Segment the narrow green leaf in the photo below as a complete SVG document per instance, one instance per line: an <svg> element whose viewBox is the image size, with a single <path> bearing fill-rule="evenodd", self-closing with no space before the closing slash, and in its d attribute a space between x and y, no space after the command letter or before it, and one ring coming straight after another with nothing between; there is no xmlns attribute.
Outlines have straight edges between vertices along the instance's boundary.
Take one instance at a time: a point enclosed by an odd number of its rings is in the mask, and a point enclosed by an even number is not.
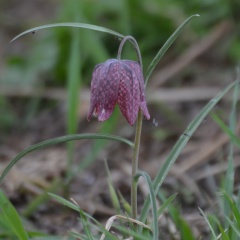
<svg viewBox="0 0 240 240"><path fill-rule="evenodd" d="M82 220L84 230L88 238L86 239L93 240L94 240L93 236L90 230L89 224L86 215L85 217L85 213L81 210L79 210L79 211L81 218L81 222Z"/></svg>
<svg viewBox="0 0 240 240"><path fill-rule="evenodd" d="M44 29L58 27L71 27L87 29L92 30L98 31L111 34L120 38L124 38L124 35L121 34L117 32L107 28L95 25L87 24L83 23L65 22L66 23L61 23L49 24L36 27L32 28L21 33L11 40L11 42L15 41L15 40L24 35L29 33L33 33L39 30Z"/></svg>
<svg viewBox="0 0 240 240"><path fill-rule="evenodd" d="M67 105L68 103L67 112L67 134L76 134L77 130L79 105L81 74L80 45L80 36L77 30L78 29L74 29L71 36L71 41L70 56L68 62L67 86L68 94ZM65 179L72 175L74 147L74 142L68 142L67 147L67 173ZM70 186L66 184L67 188Z"/></svg>
<svg viewBox="0 0 240 240"><path fill-rule="evenodd" d="M194 240L195 240L195 238L191 229L191 228L187 222L183 217L179 216L179 227L181 235L181 239Z"/></svg>
<svg viewBox="0 0 240 240"><path fill-rule="evenodd" d="M218 223L218 226L221 233L218 237L218 239L225 240L230 240L230 236L228 236L228 228L227 228L224 230L222 226L221 227L220 223Z"/></svg>
<svg viewBox="0 0 240 240"><path fill-rule="evenodd" d="M112 180L108 166L107 161L106 159L105 162L104 160L106 170L108 177L108 183L110 195L112 203L118 215L119 213L119 216L121 212L121 208L119 200L116 192L114 188Z"/></svg>
<svg viewBox="0 0 240 240"><path fill-rule="evenodd" d="M176 193L171 196L165 201L164 202L158 210L158 219L164 211L168 206L176 197L178 193Z"/></svg>
<svg viewBox="0 0 240 240"><path fill-rule="evenodd" d="M63 205L68 207L78 212L79 212L80 207L65 199L57 195L52 193L48 193L48 195L56 200L60 203L63 204Z"/></svg>
<svg viewBox="0 0 240 240"><path fill-rule="evenodd" d="M123 209L126 213L126 214L130 216L131 214L131 207L129 203L127 201L123 196L119 190L118 193L118 194L120 198L120 201L123 207Z"/></svg>
<svg viewBox="0 0 240 240"><path fill-rule="evenodd" d="M232 222L226 215L226 218L229 224L234 231L237 235L239 238L240 236L240 232L239 227L235 226L234 222Z"/></svg>
<svg viewBox="0 0 240 240"><path fill-rule="evenodd" d="M149 175L146 172L140 171L139 170L134 178L135 182L141 175L145 180L145 181L147 184L149 192L149 194L151 202L152 211L153 219L152 224L153 222L153 240L158 240L158 218L157 205L155 196L152 182Z"/></svg>
<svg viewBox="0 0 240 240"><path fill-rule="evenodd" d="M114 227L115 228L121 232L122 233L128 234L130 236L135 238L133 239L140 240L150 240L150 239L152 240L152 238L146 237L139 233L130 229L128 229L128 228L117 225L113 225ZM130 239L132 238L127 238ZM117 239L119 240L119 238Z"/></svg>
<svg viewBox="0 0 240 240"><path fill-rule="evenodd" d="M81 209L80 207L65 199L57 195L52 193L48 193L49 195L60 203L78 212L81 211L83 212L86 217L90 219L98 226L100 231L104 233L106 236L110 236L112 240L118 240L118 238L117 238L105 229L103 225L100 223L94 218L87 213L82 210Z"/></svg>
<svg viewBox="0 0 240 240"><path fill-rule="evenodd" d="M187 24L195 17L199 17L201 15L196 14L191 16L183 22L169 38L162 47L156 55L153 60L150 64L146 73L145 82L145 86L146 86L151 75L154 69L158 63L162 58L168 49L173 43L175 40L179 35Z"/></svg>
<svg viewBox="0 0 240 240"><path fill-rule="evenodd" d="M240 190L239 188L236 200L236 206L239 212L240 212Z"/></svg>
<svg viewBox="0 0 240 240"><path fill-rule="evenodd" d="M227 193L232 197L234 186L234 144L232 140L230 143L228 157L228 166L226 174L224 181L224 188ZM229 130L230 130L234 133L236 129L236 123L237 119L236 115L237 109L237 104L239 96L239 89L240 85L238 83L234 88L233 96L232 100L231 113L229 119ZM230 208L227 202L225 200L224 202L224 215L230 217ZM238 70L237 72L238 80L240 80L240 76L239 69L236 70ZM225 227L228 227L228 223L226 222L224 223L226 223Z"/></svg>
<svg viewBox="0 0 240 240"><path fill-rule="evenodd" d="M122 142L125 143L130 146L133 147L134 144L130 141L124 138L112 135L106 134L93 134L90 133L86 134L78 134L68 135L47 140L37 144L33 145L19 153L8 165L3 172L0 178L0 184L4 178L12 167L23 157L29 153L49 146L65 142L78 140L83 139L104 139Z"/></svg>
<svg viewBox="0 0 240 240"><path fill-rule="evenodd" d="M229 85L206 105L195 118L186 129L172 149L168 156L166 160L159 170L154 180L153 185L155 193L156 195L168 173L178 157L181 153L183 149L186 145L191 137L199 126L209 113L225 94L237 84L240 82L236 81ZM149 197L145 200L143 209L140 217L140 221L145 222L149 209L150 205L150 201Z"/></svg>
<svg viewBox="0 0 240 240"><path fill-rule="evenodd" d="M71 231L70 232L71 236L75 238L74 239L88 240L89 238L88 239L85 235L81 234Z"/></svg>
<svg viewBox="0 0 240 240"><path fill-rule="evenodd" d="M198 208L201 214L204 218L207 223L212 234L214 240L217 240L217 237L214 230L207 217L203 211L200 209L202 208Z"/></svg>
<svg viewBox="0 0 240 240"><path fill-rule="evenodd" d="M234 202L226 191L220 191L222 192L224 196L231 208L232 212L234 216L239 229L240 229L240 212L238 210L237 204Z"/></svg>
<svg viewBox="0 0 240 240"><path fill-rule="evenodd" d="M212 118L219 126L229 137L233 143L237 145L239 148L240 146L240 138L238 138L234 132L215 114L213 112L211 115Z"/></svg>
<svg viewBox="0 0 240 240"><path fill-rule="evenodd" d="M26 231L23 226L22 222L16 210L11 203L0 189L0 215L3 220L4 218L4 221L10 228L20 240L28 240L28 235Z"/></svg>

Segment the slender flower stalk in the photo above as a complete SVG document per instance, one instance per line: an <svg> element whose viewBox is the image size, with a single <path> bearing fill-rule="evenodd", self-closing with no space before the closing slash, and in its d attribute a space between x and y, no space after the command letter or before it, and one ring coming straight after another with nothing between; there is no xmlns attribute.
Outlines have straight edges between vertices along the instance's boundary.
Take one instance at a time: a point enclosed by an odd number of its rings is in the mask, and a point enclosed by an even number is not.
<svg viewBox="0 0 240 240"><path fill-rule="evenodd" d="M138 168L139 151L140 147L141 134L142 126L142 122L143 116L141 111L139 111L138 114L136 126L135 138L133 150L132 165L132 173L131 192L131 214L133 219L137 219L137 182L133 180L137 172Z"/></svg>
<svg viewBox="0 0 240 240"><path fill-rule="evenodd" d="M117 59L110 59L103 63L97 65L93 72L91 84L91 102L87 119L90 120L92 114L98 115L98 121L104 121L108 119L112 113L116 104L118 104L121 111L127 120L129 124L133 126L137 119L134 147L133 148L132 163L131 196L132 218L137 220L137 182L133 180L137 173L142 124L143 114L147 119L151 119L146 104L144 89L145 91L141 53L137 41L131 36L127 36L122 39L119 47ZM137 55L138 61L126 60L121 59L122 50L124 45L128 40L133 45Z"/></svg>
<svg viewBox="0 0 240 240"><path fill-rule="evenodd" d="M138 169L138 165L139 153L141 136L142 126L143 115L141 111L139 109L138 113L136 127L135 138L133 150L132 163L132 167L131 186L131 214L133 219L137 219L137 183L134 179ZM118 59L121 59L121 54L123 46L127 40L131 41L132 45L133 44L137 54L138 60L140 64L141 68L142 73L143 72L142 65L142 60L140 50L137 41L131 36L126 36L121 42L119 47L118 54ZM143 91L144 93L144 88Z"/></svg>

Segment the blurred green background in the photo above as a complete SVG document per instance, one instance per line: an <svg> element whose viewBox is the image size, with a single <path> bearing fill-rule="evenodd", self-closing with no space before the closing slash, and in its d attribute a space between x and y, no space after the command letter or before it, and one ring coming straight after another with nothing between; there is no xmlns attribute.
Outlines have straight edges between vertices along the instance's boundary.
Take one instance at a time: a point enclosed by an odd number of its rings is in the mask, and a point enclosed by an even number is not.
<svg viewBox="0 0 240 240"><path fill-rule="evenodd" d="M1 135L14 127L24 126L41 108L55 106L56 101L44 101L38 94L43 93L46 88L62 88L69 89L68 94L76 94L72 88L89 87L90 83L92 70L97 63L116 57L119 41L112 36L102 33L79 29L63 28L58 28L39 31L34 34L25 36L12 43L8 43L13 37L23 31L33 27L50 23L63 22L81 22L104 26L126 35L132 35L137 39L142 53L145 70L156 53L173 31L190 15L198 13L201 17L193 20L165 57L160 65L166 66L194 42L207 35L222 21L230 22L235 30L230 33L227 40L220 46L218 54L222 58L221 65L224 61L224 68L234 67L239 61L240 53L239 30L239 15L236 9L240 8L240 1L220 0L208 0L180 1L174 0L164 1L150 0L146 1L142 0L99 0L39 1L10 1L0 1L0 39L1 43L0 56L0 129ZM135 53L129 45L124 52L124 57L135 59ZM78 70L70 71L72 58L78 66ZM70 78L76 78L70 87ZM76 101L77 97L72 98L71 106ZM72 55L77 50L79 54ZM73 126L70 132L75 131ZM216 48L212 53L216 53Z"/></svg>

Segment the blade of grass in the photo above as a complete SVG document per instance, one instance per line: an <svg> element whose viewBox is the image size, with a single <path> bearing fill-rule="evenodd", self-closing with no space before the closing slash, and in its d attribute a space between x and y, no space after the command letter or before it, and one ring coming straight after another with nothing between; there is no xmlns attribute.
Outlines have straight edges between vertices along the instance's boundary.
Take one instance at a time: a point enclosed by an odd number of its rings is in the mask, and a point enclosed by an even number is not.
<svg viewBox="0 0 240 240"><path fill-rule="evenodd" d="M183 217L179 216L179 227L181 235L181 239L194 240L196 240L196 238L195 238L191 228L188 223Z"/></svg>
<svg viewBox="0 0 240 240"><path fill-rule="evenodd" d="M234 183L234 146L232 141L231 140L229 148L228 161L228 167L224 181L224 188L227 193L231 196L233 195ZM234 89L233 97L232 102L231 112L229 120L229 129L233 132L235 132L236 128L236 110L239 94L239 84L237 84ZM230 217L230 207L226 201L224 201L224 215ZM238 70L238 80L240 80L239 69ZM226 223L225 228L229 226Z"/></svg>
<svg viewBox="0 0 240 240"><path fill-rule="evenodd" d="M238 138L234 132L215 114L213 112L211 115L212 118L219 126L229 137L234 144L238 146L236 147L240 147L240 138Z"/></svg>
<svg viewBox="0 0 240 240"><path fill-rule="evenodd" d="M17 39L22 36L26 34L35 32L39 30L44 29L58 27L70 27L87 29L91 30L98 31L111 34L120 38L124 38L124 35L121 34L117 32L107 28L95 25L88 24L82 23L68 22L64 22L66 23L61 23L49 24L36 27L32 28L21 33L12 39L11 42L15 41Z"/></svg>
<svg viewBox="0 0 240 240"><path fill-rule="evenodd" d="M239 212L240 212L240 190L239 188L237 197L236 202L236 206Z"/></svg>
<svg viewBox="0 0 240 240"><path fill-rule="evenodd" d="M171 203L176 197L178 193L176 193L174 194L167 199L166 198L166 202L165 200L164 202L158 210L158 219L164 211L168 206L170 203L171 205Z"/></svg>
<svg viewBox="0 0 240 240"><path fill-rule="evenodd" d="M81 221L83 225L84 230L88 238L86 239L93 240L94 240L93 236L90 230L89 224L87 218L84 213L83 211L79 210L80 215L81 219Z"/></svg>
<svg viewBox="0 0 240 240"><path fill-rule="evenodd" d="M118 192L118 196L119 194L120 201L123 207L124 212L125 210L126 215L130 216L131 212L131 207L129 203L127 201L123 196L119 190Z"/></svg>
<svg viewBox="0 0 240 240"><path fill-rule="evenodd" d="M209 113L225 94L237 84L239 84L239 81L235 81L229 85L221 92L214 97L200 112L190 124L186 129L172 149L168 156L166 160L159 170L154 180L153 185L154 190L156 195L159 190L171 167L175 162L177 158L181 153L183 149L186 145L191 137L199 126ZM143 209L140 217L140 221L143 222L146 220L150 205L150 201L149 197L145 200Z"/></svg>
<svg viewBox="0 0 240 240"><path fill-rule="evenodd" d="M116 192L113 186L112 178L111 177L107 162L107 160L104 161L106 170L108 177L108 183L109 189L111 200L115 210L116 210L116 213L120 215L121 211L121 208L119 200Z"/></svg>
<svg viewBox="0 0 240 240"><path fill-rule="evenodd" d="M169 38L162 47L156 55L153 60L150 64L146 73L145 82L145 88L151 75L154 69L158 63L162 58L168 49L173 43L175 40L179 35L187 24L195 17L199 17L201 15L196 14L191 16L183 22Z"/></svg>
<svg viewBox="0 0 240 240"><path fill-rule="evenodd" d="M149 175L146 172L140 171L139 170L133 180L137 182L139 177L142 176L144 179L148 187L149 192L149 196L151 201L152 212L153 218L152 225L153 223L153 240L158 240L158 216L157 205L155 196L152 182Z"/></svg>
<svg viewBox="0 0 240 240"><path fill-rule="evenodd" d="M232 222L226 215L226 218L229 224L234 231L237 235L239 238L240 236L240 232L239 227L235 226L234 222Z"/></svg>
<svg viewBox="0 0 240 240"><path fill-rule="evenodd" d="M83 139L104 139L117 141L125 143L130 146L133 147L133 143L130 141L124 138L108 134L94 134L88 133L90 134L78 134L68 135L47 140L31 146L19 153L8 165L3 172L0 178L0 184L4 178L12 167L24 156L31 152L53 145L65 142L78 140Z"/></svg>
<svg viewBox="0 0 240 240"><path fill-rule="evenodd" d="M207 223L210 230L212 234L213 239L216 240L217 240L217 235L216 235L214 230L207 217L203 211L202 212L201 208L198 208L201 214L204 218Z"/></svg>
<svg viewBox="0 0 240 240"><path fill-rule="evenodd" d="M240 212L238 210L237 205L231 198L227 192L223 190L224 191L221 191L223 194L226 200L230 206L233 214L234 216L239 229L240 229Z"/></svg>
<svg viewBox="0 0 240 240"><path fill-rule="evenodd" d="M4 218L4 221L10 228L20 240L29 240L28 235L17 212L11 203L0 189L0 215L3 220Z"/></svg>
<svg viewBox="0 0 240 240"><path fill-rule="evenodd" d="M128 238L132 240L134 238L134 239L139 240L149 240L153 238L146 237L139 233L135 231L125 228L121 226L115 225L113 225L114 227L115 228L121 232L127 234L132 237L134 237L132 238Z"/></svg>
<svg viewBox="0 0 240 240"><path fill-rule="evenodd" d="M75 238L74 239L88 240L89 238L85 236L85 235L70 231L71 236Z"/></svg>
<svg viewBox="0 0 240 240"><path fill-rule="evenodd" d="M72 36L72 40L70 54L68 70L67 83L68 98L67 105L68 103L67 118L67 133L70 134L75 134L77 131L78 118L80 87L80 82L81 78L80 73L81 69L80 54L80 36L78 32L74 29L76 31L73 31ZM66 180L72 173L72 166L74 150L74 142L68 142L67 147L67 161L68 159L67 169Z"/></svg>
<svg viewBox="0 0 240 240"><path fill-rule="evenodd" d="M218 235L217 239L226 240L231 240L227 233L227 228L225 231L219 223L218 225L219 229L221 233L221 234Z"/></svg>
<svg viewBox="0 0 240 240"><path fill-rule="evenodd" d="M112 240L118 240L118 238L117 238L105 229L103 225L101 224L95 219L87 213L82 210L81 209L78 205L74 204L71 202L57 195L52 193L48 193L49 195L50 196L57 201L65 206L66 206L78 212L81 211L83 212L86 217L93 221L96 225L93 224L93 226L98 226L100 231L104 233L105 233L106 236L110 236Z"/></svg>

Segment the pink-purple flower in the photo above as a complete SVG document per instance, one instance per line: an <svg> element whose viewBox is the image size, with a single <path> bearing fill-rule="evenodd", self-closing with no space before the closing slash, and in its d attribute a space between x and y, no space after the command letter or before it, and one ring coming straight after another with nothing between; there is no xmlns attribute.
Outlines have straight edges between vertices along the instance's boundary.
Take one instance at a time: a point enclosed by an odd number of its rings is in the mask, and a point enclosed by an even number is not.
<svg viewBox="0 0 240 240"><path fill-rule="evenodd" d="M136 120L139 109L142 111L144 116L148 119L151 119L147 107L144 92L144 79L141 67L139 63L135 61L129 60L123 60L111 59L101 64L96 65L92 75L91 88L91 100L90 107L87 118L89 121L93 113L98 116L98 121L104 121L108 119L112 113L117 102L122 113L125 117L130 125L134 125Z"/></svg>

